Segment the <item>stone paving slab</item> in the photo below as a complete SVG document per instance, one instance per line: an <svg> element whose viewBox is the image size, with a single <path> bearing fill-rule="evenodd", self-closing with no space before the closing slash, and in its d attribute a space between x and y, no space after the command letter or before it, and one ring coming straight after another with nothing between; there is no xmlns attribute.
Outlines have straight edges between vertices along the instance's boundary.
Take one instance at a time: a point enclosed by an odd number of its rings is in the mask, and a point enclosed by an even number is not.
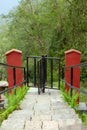
<svg viewBox="0 0 87 130"><path fill-rule="evenodd" d="M75 113L74 109L73 109L66 103L64 101L59 90L56 90L46 89L46 92L41 94L42 95L38 95L38 91L37 88L30 88L21 104L20 103L21 110L16 110L9 115L7 119L3 121L1 126L0 129L1 130L87 130L87 128L83 126L82 122L79 118L77 114Z"/></svg>
<svg viewBox="0 0 87 130"><path fill-rule="evenodd" d="M36 116L32 116L32 120L34 121L38 120L43 122L44 121L51 121L52 120L52 116L50 115L34 115Z"/></svg>
<svg viewBox="0 0 87 130"><path fill-rule="evenodd" d="M12 120L9 119L4 121L2 124L1 128L4 130L23 130L24 126L24 119L19 118L21 119L17 119L13 118L13 120L11 119Z"/></svg>
<svg viewBox="0 0 87 130"><path fill-rule="evenodd" d="M59 130L58 126L58 122L56 121L44 121L43 124L43 128L42 126L43 130Z"/></svg>
<svg viewBox="0 0 87 130"><path fill-rule="evenodd" d="M23 130L41 130L42 128L42 122L40 121L29 121L27 120L25 124L25 129Z"/></svg>
<svg viewBox="0 0 87 130"><path fill-rule="evenodd" d="M83 126L82 125L81 123L79 124L76 123L71 125L65 125L67 126L64 125L60 127L60 124L59 126L59 130L87 130L87 128Z"/></svg>

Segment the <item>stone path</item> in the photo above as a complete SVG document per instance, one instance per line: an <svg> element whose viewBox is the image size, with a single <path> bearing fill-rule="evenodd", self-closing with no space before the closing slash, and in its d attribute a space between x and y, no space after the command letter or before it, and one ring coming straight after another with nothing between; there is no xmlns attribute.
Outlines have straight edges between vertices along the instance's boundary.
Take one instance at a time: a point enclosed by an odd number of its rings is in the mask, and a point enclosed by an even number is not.
<svg viewBox="0 0 87 130"><path fill-rule="evenodd" d="M3 121L1 126L0 129L1 130L87 130L82 124L81 120L78 117L78 116L73 109L68 106L67 103L65 103L61 97L60 91L56 90L45 90L47 91L43 94L39 95L38 96L37 89L33 88L30 88L30 89L27 93L24 99L21 103L21 110L16 110L11 114L9 115L8 119Z"/></svg>

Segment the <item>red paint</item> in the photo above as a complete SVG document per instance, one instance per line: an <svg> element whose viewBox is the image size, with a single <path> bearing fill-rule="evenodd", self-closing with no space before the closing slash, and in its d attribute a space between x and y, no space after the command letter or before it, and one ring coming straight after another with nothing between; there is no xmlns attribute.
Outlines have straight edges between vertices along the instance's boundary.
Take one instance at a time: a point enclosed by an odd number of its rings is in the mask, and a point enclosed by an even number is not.
<svg viewBox="0 0 87 130"><path fill-rule="evenodd" d="M81 52L77 50L72 49L70 50L65 52L65 66L70 66L78 64L80 64L80 62ZM80 88L80 68L79 67L75 67L73 70L73 86L78 87L76 88ZM70 83L70 68L66 68L68 69L65 69L65 80ZM70 88L66 83L65 88L67 90L67 92Z"/></svg>
<svg viewBox="0 0 87 130"><path fill-rule="evenodd" d="M22 66L22 52L18 50L14 49L11 50L6 53L6 57L7 63L8 64L16 66ZM8 79L9 87L12 87L14 85L13 74L13 69L10 67L7 68L8 75ZM16 70L16 84L20 83L22 80L22 69L18 68Z"/></svg>

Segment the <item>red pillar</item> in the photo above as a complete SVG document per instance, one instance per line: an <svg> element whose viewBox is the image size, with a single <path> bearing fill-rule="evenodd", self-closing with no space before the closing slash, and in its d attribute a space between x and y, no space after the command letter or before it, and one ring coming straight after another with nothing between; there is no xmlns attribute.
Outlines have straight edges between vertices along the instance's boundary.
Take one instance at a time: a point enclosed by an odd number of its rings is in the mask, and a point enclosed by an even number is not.
<svg viewBox="0 0 87 130"><path fill-rule="evenodd" d="M78 64L80 64L80 62L81 52L77 50L73 49L66 51L65 54L65 66L70 66ZM74 68L73 69L73 81L72 85L78 88L80 88L80 67L76 67ZM70 83L71 81L71 80L70 77L71 79L70 72L71 72L70 68L66 68L65 71L65 80ZM65 85L65 89L68 90L71 88L66 84Z"/></svg>
<svg viewBox="0 0 87 130"><path fill-rule="evenodd" d="M7 52L6 53L6 58L7 64L13 65L16 66L22 66L22 51L14 49L11 50ZM9 87L12 87L14 85L13 72L13 68L9 67L7 68L8 76L8 81ZM16 70L16 84L20 83L21 81L22 83L22 69L18 68Z"/></svg>

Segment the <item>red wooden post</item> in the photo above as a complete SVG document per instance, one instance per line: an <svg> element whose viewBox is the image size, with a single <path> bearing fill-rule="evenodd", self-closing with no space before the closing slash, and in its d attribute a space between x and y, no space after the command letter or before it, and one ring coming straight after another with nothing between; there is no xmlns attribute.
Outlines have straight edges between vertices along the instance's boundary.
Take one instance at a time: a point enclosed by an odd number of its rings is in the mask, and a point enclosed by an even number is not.
<svg viewBox="0 0 87 130"><path fill-rule="evenodd" d="M66 51L65 54L65 66L70 66L78 64L80 64L80 62L81 52L77 50L73 49ZM72 85L78 88L80 88L80 67L76 67L74 68L73 69L73 80ZM69 84L71 81L71 77L70 72L71 74L71 69L70 68L66 68L65 71L65 79ZM68 91L70 88L66 83L65 85L65 89ZM79 96L77 100L78 100L79 103Z"/></svg>
<svg viewBox="0 0 87 130"><path fill-rule="evenodd" d="M14 49L11 50L7 52L6 51L6 56L7 64L13 65L16 66L22 66L22 51ZM14 85L13 72L13 68L9 67L7 68L8 76L8 81L9 87L12 87ZM20 83L21 81L22 83L22 69L21 68L17 68L16 71L16 84Z"/></svg>

